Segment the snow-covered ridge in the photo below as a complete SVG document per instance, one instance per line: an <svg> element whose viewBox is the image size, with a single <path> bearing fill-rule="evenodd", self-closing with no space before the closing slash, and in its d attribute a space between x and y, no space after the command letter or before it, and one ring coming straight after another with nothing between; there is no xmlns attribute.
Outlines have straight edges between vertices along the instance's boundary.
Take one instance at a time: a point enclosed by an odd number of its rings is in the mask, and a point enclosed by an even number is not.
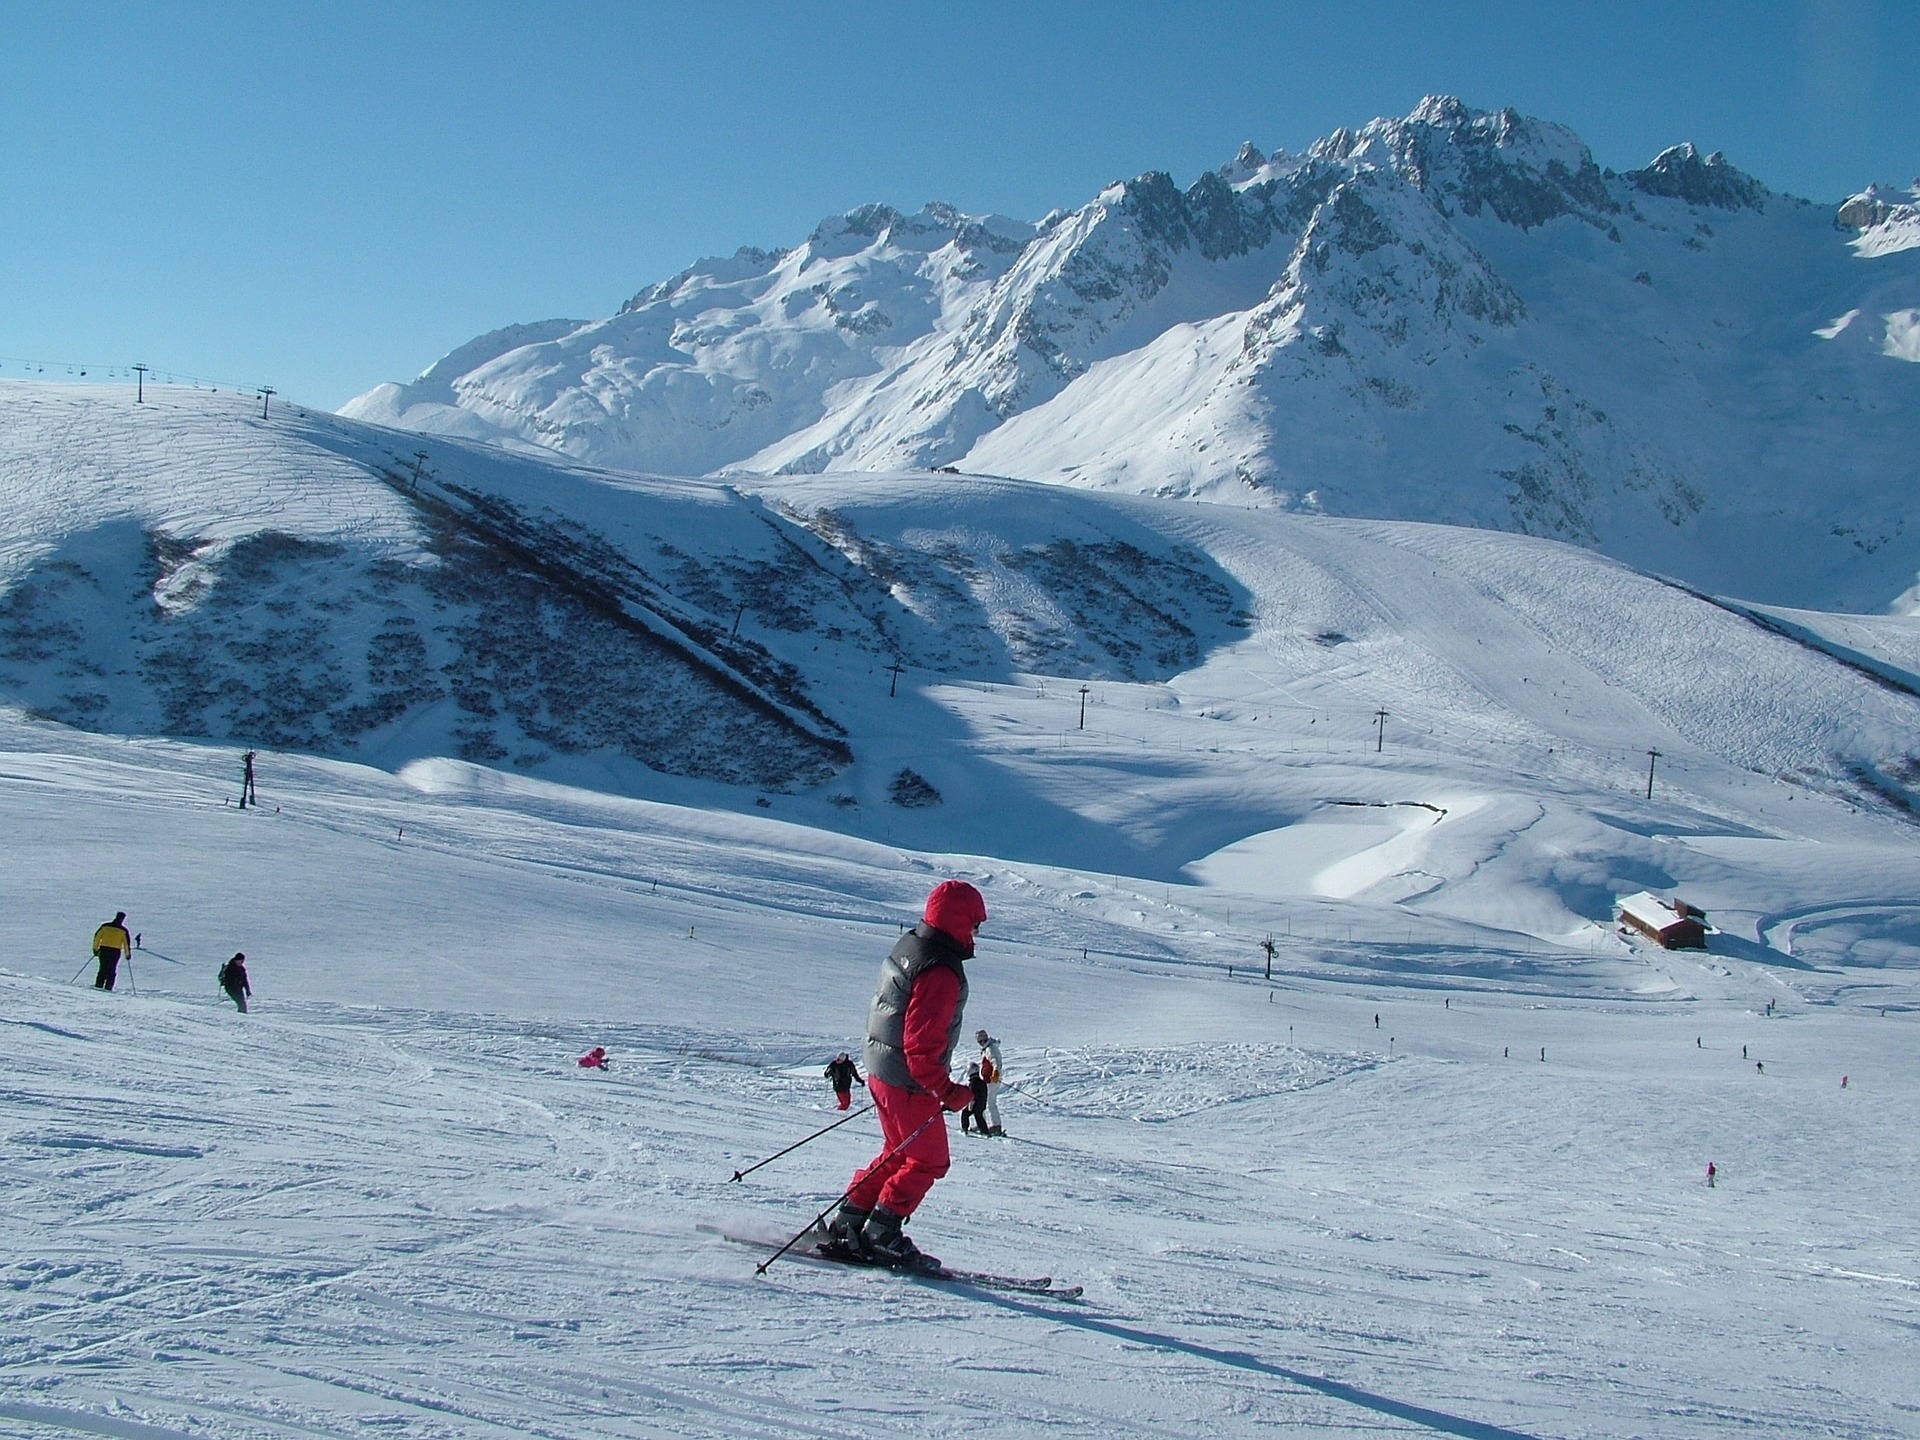
<svg viewBox="0 0 1920 1440"><path fill-rule="evenodd" d="M1716 590L1774 603L1876 611L1913 587L1920 555L1909 541L1920 373L1901 363L1920 354L1920 231L1911 202L1866 191L1835 211L1776 194L1721 156L1682 142L1626 174L1601 170L1577 134L1550 121L1431 96L1401 117L1335 131L1296 155L1248 145L1183 189L1162 172L1114 183L1080 208L1027 223L931 205L914 215L872 204L824 221L799 245L705 261L638 293L612 318L483 336L409 385L378 387L343 413L392 425L555 451L599 466L680 473L887 471L942 466L1074 485L1341 514L1435 520L1558 536ZM1873 317L1834 345L1850 312ZM1756 562L1791 548L1795 566Z"/></svg>
<svg viewBox="0 0 1920 1440"><path fill-rule="evenodd" d="M421 452L412 436L294 411L265 420L229 398L160 389L144 404L49 386L0 385L0 490L10 501L0 540L0 691L43 717L95 728L216 738L402 763L444 753L632 790L650 774L781 791L822 785L851 764L837 664L1002 677L1024 668L1121 681L1163 680L1245 629L1244 596L1206 555L1098 502L1040 517L1047 489L975 481L949 503L910 508L877 534L848 503L765 497L709 482L619 477L440 439ZM900 778L900 766L872 777L881 801Z"/></svg>
<svg viewBox="0 0 1920 1440"><path fill-rule="evenodd" d="M141 406L117 391L1 384L0 701L73 727L313 752L401 770L442 756L617 793L772 811L825 829L1052 860L1091 854L1133 874L1170 875L1231 845L1300 823L1330 801L1323 746L1337 733L1359 750L1382 706L1448 753L1446 786L1380 796L1367 776L1358 797L1431 801L1453 816L1437 833L1371 852L1316 882L1345 897L1444 871L1429 842L1471 835L1512 808L1473 799L1506 786L1480 752L1514 746L1576 793L1638 767L1619 737L1689 756L1734 794L1751 774L1782 775L1853 805L1899 813L1916 779L1914 697L1877 668L1773 623L1562 544L1477 530L1328 518L926 472L689 480L619 474L287 409L265 421L240 398L162 389ZM1110 780L1011 839L1001 819L1053 794L1063 735L1083 728L1082 686L1099 730L1130 757ZM1252 766L1192 760L1197 745ZM1548 906L1548 930L1577 923Z"/></svg>

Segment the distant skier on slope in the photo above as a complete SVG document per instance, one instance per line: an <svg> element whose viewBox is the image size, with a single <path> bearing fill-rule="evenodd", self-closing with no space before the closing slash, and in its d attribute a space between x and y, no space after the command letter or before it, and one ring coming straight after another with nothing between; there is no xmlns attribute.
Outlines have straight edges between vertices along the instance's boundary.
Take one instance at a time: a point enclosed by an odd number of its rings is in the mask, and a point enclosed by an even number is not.
<svg viewBox="0 0 1920 1440"><path fill-rule="evenodd" d="M582 1068L598 1069L603 1071L608 1068L608 1056L604 1046L596 1046L578 1058L577 1065Z"/></svg>
<svg viewBox="0 0 1920 1440"><path fill-rule="evenodd" d="M975 1039L981 1050L979 1065L980 1074L987 1086L987 1098L984 1116L985 1134L998 1137L1004 1135L997 1099L1003 1080L1003 1067L999 1042L984 1029L975 1031Z"/></svg>
<svg viewBox="0 0 1920 1440"><path fill-rule="evenodd" d="M989 1095L987 1083L982 1077L978 1062L969 1064L966 1081L972 1095L972 1103L961 1111L961 1128L963 1133L976 1133L984 1138L988 1132L986 1111ZM969 1130L969 1121L974 1121L974 1130Z"/></svg>
<svg viewBox="0 0 1920 1440"><path fill-rule="evenodd" d="M234 956L222 966L218 974L218 983L242 1014L248 1012L248 998L251 994L250 983L246 969L244 952L237 952Z"/></svg>
<svg viewBox="0 0 1920 1440"><path fill-rule="evenodd" d="M848 1110L851 1102L851 1090L854 1085L864 1083L856 1065L847 1052L842 1051L825 1067L824 1076L829 1082L836 1096L837 1108L842 1111Z"/></svg>
<svg viewBox="0 0 1920 1440"><path fill-rule="evenodd" d="M114 918L98 927L92 939L92 951L98 962L94 988L110 991L114 989L119 961L132 947L132 940L125 926L126 912L116 912Z"/></svg>
<svg viewBox="0 0 1920 1440"><path fill-rule="evenodd" d="M926 903L923 921L898 941L883 964L870 1012L865 1057L869 1086L881 1123L884 1148L874 1161L857 1172L829 1228L831 1242L894 1268L935 1267L938 1262L920 1252L901 1227L952 1163L942 1110L958 1111L971 1104L972 1090L952 1080L950 1066L968 991L964 962L974 954L973 936L988 915L981 894L967 882L950 880L937 884Z"/></svg>

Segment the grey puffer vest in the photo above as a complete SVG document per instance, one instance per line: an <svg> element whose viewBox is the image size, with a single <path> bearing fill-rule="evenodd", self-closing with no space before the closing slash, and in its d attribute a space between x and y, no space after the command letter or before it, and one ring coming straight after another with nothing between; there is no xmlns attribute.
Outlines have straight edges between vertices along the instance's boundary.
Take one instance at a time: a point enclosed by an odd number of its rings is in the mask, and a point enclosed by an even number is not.
<svg viewBox="0 0 1920 1440"><path fill-rule="evenodd" d="M945 932L923 922L901 938L883 964L870 1013L864 1059L869 1076L910 1091L926 1093L910 1074L903 1047L905 1014L915 980L933 966L945 965L960 979L960 992L941 1058L942 1068L950 1072L952 1055L962 1033L962 1019L968 988L964 967L965 950Z"/></svg>

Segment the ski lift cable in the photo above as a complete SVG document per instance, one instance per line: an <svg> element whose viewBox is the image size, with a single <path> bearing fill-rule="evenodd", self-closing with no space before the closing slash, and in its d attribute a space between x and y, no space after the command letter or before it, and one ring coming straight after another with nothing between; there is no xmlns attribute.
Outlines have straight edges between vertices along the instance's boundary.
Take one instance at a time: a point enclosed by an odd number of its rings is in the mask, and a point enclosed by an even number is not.
<svg viewBox="0 0 1920 1440"><path fill-rule="evenodd" d="M36 378L50 372L62 372L75 379L132 381L135 377L135 364L129 363L88 361L0 355L0 379L20 377ZM144 367L148 380L159 385L180 385L258 395L266 386L194 374L184 370L149 364Z"/></svg>

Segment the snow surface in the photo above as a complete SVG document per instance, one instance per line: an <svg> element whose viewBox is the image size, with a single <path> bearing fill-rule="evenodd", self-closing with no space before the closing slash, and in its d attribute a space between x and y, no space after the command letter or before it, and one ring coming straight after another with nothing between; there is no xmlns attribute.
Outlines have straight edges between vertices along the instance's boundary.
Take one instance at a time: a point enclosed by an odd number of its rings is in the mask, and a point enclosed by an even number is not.
<svg viewBox="0 0 1920 1440"><path fill-rule="evenodd" d="M853 759L832 779L773 791L667 774L593 750L489 769L440 750L430 707L328 754L262 747L259 808L234 808L243 733L164 737L105 647L124 602L106 589L57 656L4 656L22 686L119 676L93 732L0 709L0 1020L7 1042L0 1088L0 1428L26 1437L988 1435L1914 1436L1920 1433L1920 1231L1910 1194L1920 1150L1920 908L1912 801L1916 620L1767 611L1716 601L1565 545L1500 533L1234 509L948 475L736 477L731 485L603 475L292 413L253 425L236 402L164 391L156 414L44 388L5 391L6 599L103 526L249 537L299 523L312 541L433 564L423 510L376 473L430 443L428 498L464 488L552 515L637 560L665 533L714 574L779 516L894 576L893 634L930 657L892 677L870 635L756 626L843 732ZM1008 1140L963 1141L912 1230L950 1262L1085 1284L1081 1303L966 1292L758 1254L701 1228L781 1240L830 1203L877 1138L865 1116L732 1184L731 1174L836 1119L819 1069L859 1039L879 958L943 876L968 877L988 898L967 1017L1004 1041ZM1191 660L1124 674L1115 656L1150 653L1156 621L1094 616L1022 557L1064 537L1190 561L1246 618L1199 632ZM1666 953L1617 932L1615 899L1649 887L1700 904L1719 928L1705 953ZM118 993L88 987L87 936L118 908L144 940ZM257 1009L235 1014L213 976L234 949L248 953ZM902 763L931 779L946 803L906 810L883 798ZM325 631L342 593L322 588L298 621ZM595 1043L612 1052L606 1075L573 1063ZM661 579L660 613L696 603Z"/></svg>
<svg viewBox="0 0 1920 1440"><path fill-rule="evenodd" d="M1914 1435L1920 1397L1911 1363L1920 1254L1908 1192L1916 1149L1914 966L1920 914L1894 885L1874 904L1794 917L1796 954L1745 946L1693 960L1601 944L1582 962L1518 938L1453 945L1389 907L1339 912L1356 928L1283 899L849 845L772 824L493 783L448 765L417 781L276 756L265 810L224 807L231 757L161 742L114 742L12 722L0 777L13 865L4 914L8 1254L0 1300L0 1411L16 1435L738 1435L1267 1433L1513 1435ZM696 1231L702 1221L773 1238L800 1227L875 1142L862 1119L733 1186L729 1174L831 1120L817 1068L856 1037L874 963L933 876L970 874L990 896L970 1013L1007 1040L1009 1142L955 1142L957 1165L915 1223L923 1243L953 1260L1056 1273L1090 1287L1083 1305L974 1295L784 1261L756 1279L755 1254ZM96 911L126 905L147 946L116 995L69 983ZM248 948L259 1006L241 1018L213 990L214 965L236 945ZM1836 885L1846 856L1777 838ZM1275 983L1258 978L1255 936L1281 937ZM593 1043L613 1051L604 1077L572 1064Z"/></svg>

